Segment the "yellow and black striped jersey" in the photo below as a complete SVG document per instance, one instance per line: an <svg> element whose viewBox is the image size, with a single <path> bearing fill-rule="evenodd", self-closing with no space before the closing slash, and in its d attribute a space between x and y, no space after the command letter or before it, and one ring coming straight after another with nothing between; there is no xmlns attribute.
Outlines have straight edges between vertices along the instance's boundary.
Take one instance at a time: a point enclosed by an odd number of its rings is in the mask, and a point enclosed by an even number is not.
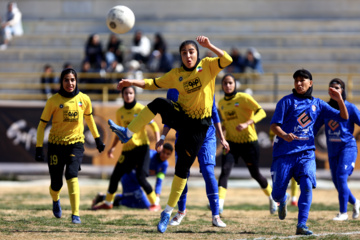
<svg viewBox="0 0 360 240"><path fill-rule="evenodd" d="M186 115L194 119L201 119L211 117L214 93L215 89L215 79L218 73L232 62L232 58L224 51L224 54L221 58L217 57L213 58L207 57L201 60L197 66L193 71L185 71L182 67L173 69L160 78L152 79L145 79L145 89L154 90L158 88L173 88L177 89L179 93L178 102L184 111Z"/></svg>
<svg viewBox="0 0 360 240"><path fill-rule="evenodd" d="M119 108L116 113L116 121L118 125L125 127L127 127L130 123L139 113L144 107L141 103L136 103L134 107L130 109L127 109L124 107ZM134 133L132 137L127 143L123 144L122 151L129 151L135 148L136 147L144 145L149 145L150 143L145 126L138 132ZM154 122L153 120L149 123L152 128L154 132L160 132L158 126L155 121Z"/></svg>
<svg viewBox="0 0 360 240"><path fill-rule="evenodd" d="M251 119L256 123L262 119L266 117L266 113L261 107L254 99L252 96L246 93L242 93L238 92L233 98L229 99L224 98L219 101L218 106L223 122L222 123L225 128L226 132L226 140L236 143L244 143L256 141L258 139L255 127L255 124L251 124L245 129L240 132L236 130L236 126L241 123L243 123Z"/></svg>
<svg viewBox="0 0 360 240"><path fill-rule="evenodd" d="M84 142L84 126L83 121L84 117L94 138L100 137L92 115L92 106L90 98L85 94L81 92L74 97L70 98L66 98L57 93L50 98L48 100L42 113L40 122L38 128L36 147L43 147L44 130L47 122L52 118L52 125L49 136L49 143L65 145L72 144L79 142Z"/></svg>

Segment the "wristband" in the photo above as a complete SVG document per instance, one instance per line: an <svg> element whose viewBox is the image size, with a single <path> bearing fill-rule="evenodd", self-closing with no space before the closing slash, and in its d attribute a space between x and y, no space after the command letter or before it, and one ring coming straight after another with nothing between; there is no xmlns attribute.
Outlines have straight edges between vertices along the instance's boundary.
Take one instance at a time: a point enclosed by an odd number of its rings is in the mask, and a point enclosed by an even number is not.
<svg viewBox="0 0 360 240"><path fill-rule="evenodd" d="M161 135L160 139L163 140L165 140L166 136L165 135Z"/></svg>

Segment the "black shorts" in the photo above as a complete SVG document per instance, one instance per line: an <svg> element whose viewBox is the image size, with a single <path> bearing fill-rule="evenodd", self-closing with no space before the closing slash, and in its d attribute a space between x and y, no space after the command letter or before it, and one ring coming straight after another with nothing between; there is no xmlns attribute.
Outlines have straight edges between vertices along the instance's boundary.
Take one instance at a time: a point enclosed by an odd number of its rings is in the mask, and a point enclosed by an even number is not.
<svg viewBox="0 0 360 240"><path fill-rule="evenodd" d="M258 141L251 142L247 143L236 143L229 141L228 142L230 147L230 151L228 154L224 154L222 157L222 162L232 161L233 162L238 163L238 159L241 157L246 164L250 164L258 166L259 162L259 153L260 151Z"/></svg>
<svg viewBox="0 0 360 240"><path fill-rule="evenodd" d="M58 145L48 143L48 166L51 179L51 185L57 187L52 190L58 190L58 188L62 186L62 180L64 169L65 167L65 176L66 180L73 178L78 177L78 173L81 169L81 163L83 158L84 152L84 143L78 143L66 145Z"/></svg>
<svg viewBox="0 0 360 240"><path fill-rule="evenodd" d="M129 151L123 151L121 155L118 160L118 164L124 169L126 173L130 173L133 169L136 169L137 171L141 170L146 173L146 177L147 176L149 175L150 155L150 150L149 145L142 145L144 146L139 146Z"/></svg>

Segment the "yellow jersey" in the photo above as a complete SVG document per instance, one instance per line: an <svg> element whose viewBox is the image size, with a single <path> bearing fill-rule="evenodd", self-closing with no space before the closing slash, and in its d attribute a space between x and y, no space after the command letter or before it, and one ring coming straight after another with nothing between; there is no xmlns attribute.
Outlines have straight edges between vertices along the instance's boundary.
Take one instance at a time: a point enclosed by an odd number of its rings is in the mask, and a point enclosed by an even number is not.
<svg viewBox="0 0 360 240"><path fill-rule="evenodd" d="M43 147L44 129L52 117L52 125L49 136L49 143L63 145L73 144L79 142L84 142L84 126L83 121L84 117L94 138L100 137L94 120L92 114L92 106L90 98L85 94L81 92L75 96L70 98L63 97L58 93L47 100L45 107L42 113L40 122L38 127L36 147Z"/></svg>
<svg viewBox="0 0 360 240"><path fill-rule="evenodd" d="M236 93L234 97L229 99L224 98L219 101L218 106L222 119L222 123L225 128L226 132L226 140L236 143L244 143L256 141L258 139L254 123L258 122L262 119L266 117L266 113L261 107L254 99L252 96L246 93L242 93L238 92L240 93ZM250 125L245 129L240 132L236 130L236 126L247 121L251 119L255 122Z"/></svg>
<svg viewBox="0 0 360 240"><path fill-rule="evenodd" d="M224 56L212 58L208 57L202 59L193 71L187 71L182 67L173 69L160 78L150 79L145 79L145 89L154 90L160 88L174 88L178 90L179 94L178 101L177 101L184 111L186 115L193 119L202 119L211 117L214 93L215 89L215 80L218 73L232 62L232 58L224 51Z"/></svg>
<svg viewBox="0 0 360 240"><path fill-rule="evenodd" d="M123 127L127 127L130 123L139 113L144 107L141 103L136 103L134 107L130 109L126 109L124 106L118 109L116 113L116 123L121 126ZM144 145L149 145L150 143L145 126L138 132L133 134L132 138L126 143L122 145L122 151L130 151L134 149L136 147ZM149 123L152 128L154 132L160 132L158 126L155 121L154 122L153 120Z"/></svg>

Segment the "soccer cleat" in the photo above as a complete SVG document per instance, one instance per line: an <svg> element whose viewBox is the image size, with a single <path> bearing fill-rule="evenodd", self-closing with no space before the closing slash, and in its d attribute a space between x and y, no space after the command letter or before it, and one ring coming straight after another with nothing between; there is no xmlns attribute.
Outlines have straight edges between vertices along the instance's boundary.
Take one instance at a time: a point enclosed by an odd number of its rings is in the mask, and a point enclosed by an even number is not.
<svg viewBox="0 0 360 240"><path fill-rule="evenodd" d="M298 206L298 202L296 200L292 200L291 203L292 206Z"/></svg>
<svg viewBox="0 0 360 240"><path fill-rule="evenodd" d="M287 192L286 194L286 200L284 202L280 202L278 208L278 215L280 220L284 220L286 218L287 212L287 203L289 198L289 194Z"/></svg>
<svg viewBox="0 0 360 240"><path fill-rule="evenodd" d="M360 200L356 200L355 204L353 206L353 213L352 217L353 219L357 219L359 216Z"/></svg>
<svg viewBox="0 0 360 240"><path fill-rule="evenodd" d="M169 224L173 226L175 226L180 225L180 224L182 220L186 215L186 209L185 212L180 212L179 210L173 218L172 218Z"/></svg>
<svg viewBox="0 0 360 240"><path fill-rule="evenodd" d="M309 230L307 226L305 224L301 224L297 226L296 235L312 235L313 233L313 232Z"/></svg>
<svg viewBox="0 0 360 240"><path fill-rule="evenodd" d="M166 230L169 223L170 218L170 214L165 212L164 210L161 214L161 218L157 226L157 230L162 233L164 233Z"/></svg>
<svg viewBox="0 0 360 240"><path fill-rule="evenodd" d="M53 213L56 218L61 218L62 212L61 206L60 203L60 199L57 201L53 201Z"/></svg>
<svg viewBox="0 0 360 240"><path fill-rule="evenodd" d="M277 203L271 198L269 198L269 204L270 214L275 214L277 210Z"/></svg>
<svg viewBox="0 0 360 240"><path fill-rule="evenodd" d="M346 213L338 213L335 218L332 219L335 221L344 221L348 219L348 214Z"/></svg>
<svg viewBox="0 0 360 240"><path fill-rule="evenodd" d="M212 225L218 227L225 228L226 226L226 224L221 220L219 216L217 216L213 218L212 221Z"/></svg>
<svg viewBox="0 0 360 240"><path fill-rule="evenodd" d="M75 215L72 215L72 223L76 224L80 224L81 222L80 217Z"/></svg>
<svg viewBox="0 0 360 240"><path fill-rule="evenodd" d="M126 133L127 131L127 129L121 126L116 125L110 118L108 121L108 123L113 132L116 133L116 134L122 143L125 143L129 141L132 137L128 137Z"/></svg>
<svg viewBox="0 0 360 240"><path fill-rule="evenodd" d="M105 210L111 209L113 208L113 204L111 204L109 205L104 202L103 203L96 205L92 207L92 210L94 210L107 209Z"/></svg>
<svg viewBox="0 0 360 240"><path fill-rule="evenodd" d="M161 210L161 206L158 204L153 204L149 207L149 211L154 211L155 212Z"/></svg>
<svg viewBox="0 0 360 240"><path fill-rule="evenodd" d="M92 206L91 206L92 208L99 203L105 200L105 194L104 194L100 192L95 196L95 197L92 202Z"/></svg>

